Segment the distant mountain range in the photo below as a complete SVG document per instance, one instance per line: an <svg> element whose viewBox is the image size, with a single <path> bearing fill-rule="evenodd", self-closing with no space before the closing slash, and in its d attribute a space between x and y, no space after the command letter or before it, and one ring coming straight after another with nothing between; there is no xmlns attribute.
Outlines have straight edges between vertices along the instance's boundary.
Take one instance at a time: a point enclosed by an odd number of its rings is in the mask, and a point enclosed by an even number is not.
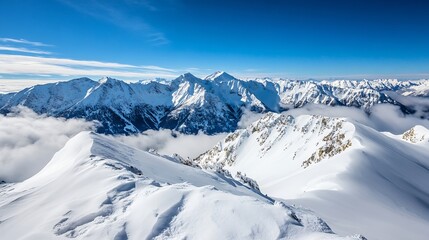
<svg viewBox="0 0 429 240"><path fill-rule="evenodd" d="M171 81L144 81L133 83L128 83L108 77L95 81L88 78L75 79L65 82L60 82L34 86L15 93L0 94L0 113L6 114L12 111L14 107L22 105L31 109L40 114L46 114L51 116L69 118L83 118L87 120L95 120L100 122L97 132L111 134L130 134L137 133L150 129L173 129L190 135L201 131L208 134L212 134L220 132L230 132L236 129L245 108L257 113L268 112L281 112L288 109L302 107L308 104L322 104L332 106L347 106L359 108L370 114L372 106L382 103L398 105L404 113L414 113L413 107L389 96L385 91L394 91L404 96L414 96L425 97L429 96L429 80L411 81L402 81L387 79L354 81L348 80L326 81L300 80L291 80L264 78L249 80L241 80L234 77L225 72L216 72L203 79L196 77L188 72Z"/></svg>

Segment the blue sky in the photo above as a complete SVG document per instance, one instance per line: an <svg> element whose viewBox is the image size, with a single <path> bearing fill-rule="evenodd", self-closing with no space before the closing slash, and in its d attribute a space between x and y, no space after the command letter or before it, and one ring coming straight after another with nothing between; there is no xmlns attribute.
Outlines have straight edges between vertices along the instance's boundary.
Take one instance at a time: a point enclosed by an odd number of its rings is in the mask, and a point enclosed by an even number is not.
<svg viewBox="0 0 429 240"><path fill-rule="evenodd" d="M429 78L429 1L400 0L381 1L373 0L264 0L228 1L218 0L70 0L3 0L0 9L0 77L4 79L59 79L87 76L97 79L105 74L122 79L144 79L156 76L170 78L189 71L198 76L203 76L217 70L225 70L240 77L267 76L307 79L348 78L352 79L388 77L399 78Z"/></svg>

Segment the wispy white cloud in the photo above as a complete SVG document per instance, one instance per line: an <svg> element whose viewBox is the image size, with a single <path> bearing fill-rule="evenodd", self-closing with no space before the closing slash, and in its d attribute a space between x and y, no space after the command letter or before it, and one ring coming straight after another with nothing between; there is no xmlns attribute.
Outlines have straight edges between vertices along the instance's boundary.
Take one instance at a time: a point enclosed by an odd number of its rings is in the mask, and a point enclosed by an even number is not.
<svg viewBox="0 0 429 240"><path fill-rule="evenodd" d="M41 47L46 46L53 46L51 45L39 42L31 41L23 39L5 38L0 38L0 42L13 43L23 44L35 46Z"/></svg>
<svg viewBox="0 0 429 240"><path fill-rule="evenodd" d="M4 94L8 93L17 92L26 88L36 85L45 84L55 82L64 81L66 80L61 80L48 78L44 78L40 79L41 78L35 78L30 80L27 78L22 79L16 78L10 79L0 78L0 94Z"/></svg>
<svg viewBox="0 0 429 240"><path fill-rule="evenodd" d="M188 135L166 129L164 130L148 130L141 134L126 136L120 135L112 137L126 144L142 150L147 151L154 148L159 154L168 155L172 155L176 153L185 158L195 158L210 149L227 135L226 133L221 133L214 135L206 135L201 132L195 135Z"/></svg>
<svg viewBox="0 0 429 240"><path fill-rule="evenodd" d="M81 131L94 129L94 124L80 119L72 119L68 120L64 119L38 115L29 109L20 107L6 116L0 114L0 181L15 182L24 180L30 177L42 169L57 151L72 137Z"/></svg>
<svg viewBox="0 0 429 240"><path fill-rule="evenodd" d="M161 67L152 65L148 65L146 66L140 66L143 68L149 70L164 71L172 72L176 72L178 71L173 69Z"/></svg>
<svg viewBox="0 0 429 240"><path fill-rule="evenodd" d="M62 58L55 58L36 56L0 54L0 74L37 76L50 75L51 77L60 76L64 77L87 76L97 76L95 77L108 76L122 78L126 78L139 79L159 77L170 78L176 77L177 71L173 69L165 68L151 65L147 66L142 66L127 64L108 62L94 61L78 60Z"/></svg>
<svg viewBox="0 0 429 240"><path fill-rule="evenodd" d="M169 43L169 41L165 35L165 34L159 31L152 26L143 18L144 14L135 14L135 12L154 11L158 10L150 1L142 0L105 1L98 0L84 1L62 0L57 0L79 12L100 20L110 23L122 28L127 29L145 34L148 42L155 46L165 45ZM130 8L136 10L132 12L129 11Z"/></svg>
<svg viewBox="0 0 429 240"><path fill-rule="evenodd" d="M152 11L156 11L159 10L158 8L154 6L153 2L150 0L124 0L126 4L133 5L141 6L148 10Z"/></svg>
<svg viewBox="0 0 429 240"><path fill-rule="evenodd" d="M47 55L52 53L50 52L38 50L29 49L21 47L17 47L3 46L0 45L0 51L6 51L21 52L28 53L39 54L43 54Z"/></svg>
<svg viewBox="0 0 429 240"><path fill-rule="evenodd" d="M169 41L165 36L164 34L160 32L158 32L154 33L148 34L149 38L148 41L152 43L153 45L158 46L165 45L169 43Z"/></svg>

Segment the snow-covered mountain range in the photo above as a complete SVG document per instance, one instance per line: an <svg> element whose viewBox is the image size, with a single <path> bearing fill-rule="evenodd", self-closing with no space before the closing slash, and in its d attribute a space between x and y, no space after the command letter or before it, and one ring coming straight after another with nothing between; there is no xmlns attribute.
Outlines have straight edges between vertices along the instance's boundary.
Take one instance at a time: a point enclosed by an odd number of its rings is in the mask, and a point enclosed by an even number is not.
<svg viewBox="0 0 429 240"><path fill-rule="evenodd" d="M370 239L418 239L425 240L429 234L429 176L429 130L422 126L416 126L401 134L395 135L378 131L351 119L330 117L315 115L299 115L295 116L273 113L269 113L246 128L233 132L211 149L193 161L192 165L221 172L228 171L231 175L245 176L248 181L270 196L311 209L325 220L339 233L359 232Z"/></svg>
<svg viewBox="0 0 429 240"><path fill-rule="evenodd" d="M428 96L429 80L413 81L383 80L373 80L351 81L347 80L327 81L312 81L273 79L268 78L248 80L240 80L224 72L217 72L202 79L198 78L189 73L184 74L171 81L143 81L135 83L126 83L122 81L106 77L96 81L86 78L75 79L67 82L61 82L34 86L15 93L0 94L0 113L7 114L15 107L21 105L28 107L38 113L57 117L74 118L83 118L89 120L96 120L101 123L97 132L112 134L125 134L136 133L151 129L174 129L184 133L195 133L202 131L209 134L235 131L245 108L255 112L281 112L286 109L302 107L307 104L321 104L333 106L347 106L361 108L370 114L372 106L382 103L398 105L405 114L414 112L413 106L402 102L389 96L383 91L392 91L409 96ZM429 109L427 105L423 112Z"/></svg>
<svg viewBox="0 0 429 240"><path fill-rule="evenodd" d="M0 95L0 113L7 114L22 105L38 113L56 117L95 120L99 122L98 133L82 132L71 139L49 162L41 171L21 182L0 182L0 234L6 239L190 239L364 239L426 239L429 234L429 170L429 124L424 120L429 112L427 87L429 81L365 80L308 81L273 79L240 80L224 72L217 72L202 79L187 73L171 81L160 80L129 83L107 77L96 81L86 78L34 86L18 92ZM206 133L231 132L221 141L195 159L158 154L155 150L145 152L114 140L130 138L129 144L140 141L139 136L107 136L99 133L116 134L129 134L161 128L178 130L183 133ZM261 118L242 129L237 129L246 110L256 112ZM395 132L382 132L375 126L386 125L391 117L392 125L405 123ZM422 118L395 116L384 109L398 109ZM310 104L346 107L309 107L294 110ZM28 142L36 141L29 133Z"/></svg>
<svg viewBox="0 0 429 240"><path fill-rule="evenodd" d="M82 132L70 140L39 173L21 183L0 184L0 231L2 239L113 239L117 240L132 239L330 239L366 239L362 236L338 237L326 223L308 210L290 206L281 201L274 200L224 174L190 167L173 161L173 158L165 158L129 147L104 136L88 132Z"/></svg>

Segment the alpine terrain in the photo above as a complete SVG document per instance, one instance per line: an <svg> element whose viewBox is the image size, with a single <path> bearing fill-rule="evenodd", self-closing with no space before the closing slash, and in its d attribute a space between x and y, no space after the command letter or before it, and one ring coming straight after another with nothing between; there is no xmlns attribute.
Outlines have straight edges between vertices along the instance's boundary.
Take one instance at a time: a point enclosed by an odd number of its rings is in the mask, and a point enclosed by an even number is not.
<svg viewBox="0 0 429 240"><path fill-rule="evenodd" d="M150 129L172 129L189 134L194 134L200 131L210 134L235 131L245 108L258 113L286 111L287 109L303 107L308 104L321 104L331 106L348 106L362 109L370 115L372 106L382 103L396 105L406 114L415 113L415 104L404 102L398 97L392 98L387 92L393 92L401 96L429 96L429 80L413 81L402 81L385 79L356 81L343 80L330 82L326 81L272 79L268 78L241 80L234 77L225 72L216 72L203 79L198 78L188 72L171 81L144 81L129 83L107 77L94 81L88 78L81 78L68 81L34 86L15 93L0 94L0 113L7 114L17 106L25 106L40 114L47 114L51 116L69 118L83 118L87 120L95 120L100 123L97 132L111 134L134 134ZM423 110L418 112L422 118L429 119L429 104L423 104Z"/></svg>
<svg viewBox="0 0 429 240"><path fill-rule="evenodd" d="M336 235L324 221L307 210L291 206L279 200L274 200L224 174L193 168L174 161L174 159L151 154L129 147L104 136L89 132L82 132L70 140L39 173L20 183L4 184L0 185L0 229L2 239L155 239L366 239L362 236L356 235L342 238Z"/></svg>
<svg viewBox="0 0 429 240"><path fill-rule="evenodd" d="M349 119L312 115L301 115L295 116L284 114L270 113L246 128L238 130L230 134L210 150L196 158L193 163L203 168L218 171L229 171L231 175L244 176L249 179L263 192L277 199L284 199L288 202L311 209L321 216L331 226L342 234L358 231L369 239L426 239L429 234L429 185L425 183L429 182L429 130L422 126L416 126L399 135L379 131Z"/></svg>
<svg viewBox="0 0 429 240"><path fill-rule="evenodd" d="M123 81L106 77L96 81L86 78L34 86L17 92L0 95L0 110L4 118L14 118L18 109L25 109L33 115L54 119L64 123L71 119L95 126L96 132L82 131L67 142L40 171L23 181L0 181L0 234L5 239L224 239L398 239L426 240L429 235L429 179L428 80L410 81L386 80L338 80L334 81L292 80L263 78L240 80L224 72L216 72L202 79L186 73L171 81L160 79L127 83ZM176 154L167 155L158 151L170 138L187 139L182 136L195 139L191 144L177 140L175 148L194 148L200 155L194 159ZM12 149L18 144L26 154L25 146L41 140L38 135L30 131L25 139L13 143L14 134L10 134L1 149ZM226 136L222 141L201 151L202 137ZM405 132L390 131L395 124L403 124L397 130L411 125ZM156 149L137 148L151 141ZM29 154L28 167L33 163ZM249 124L253 118L260 118Z"/></svg>

